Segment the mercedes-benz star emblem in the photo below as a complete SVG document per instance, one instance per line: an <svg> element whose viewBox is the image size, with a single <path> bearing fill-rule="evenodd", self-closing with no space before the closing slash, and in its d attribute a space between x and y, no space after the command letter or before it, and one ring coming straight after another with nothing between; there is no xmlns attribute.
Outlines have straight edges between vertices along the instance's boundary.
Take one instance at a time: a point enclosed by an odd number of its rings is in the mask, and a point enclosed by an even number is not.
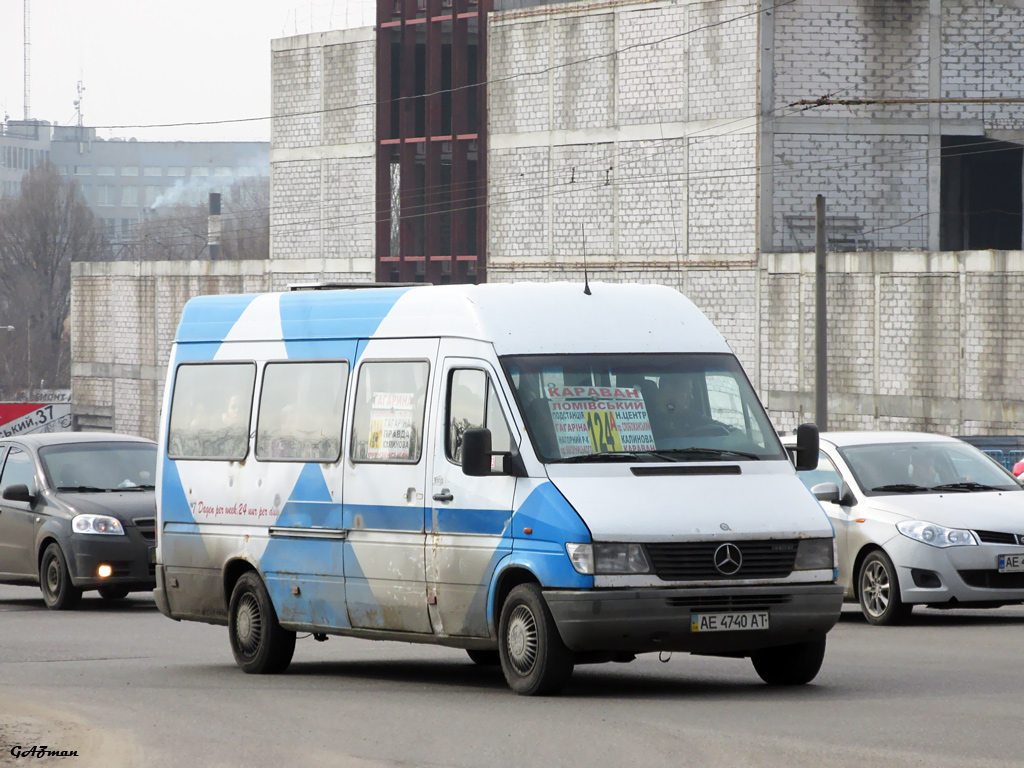
<svg viewBox="0 0 1024 768"><path fill-rule="evenodd" d="M717 570L724 575L731 576L739 572L742 564L742 555L739 547L731 543L726 543L718 547L714 554L714 564Z"/></svg>

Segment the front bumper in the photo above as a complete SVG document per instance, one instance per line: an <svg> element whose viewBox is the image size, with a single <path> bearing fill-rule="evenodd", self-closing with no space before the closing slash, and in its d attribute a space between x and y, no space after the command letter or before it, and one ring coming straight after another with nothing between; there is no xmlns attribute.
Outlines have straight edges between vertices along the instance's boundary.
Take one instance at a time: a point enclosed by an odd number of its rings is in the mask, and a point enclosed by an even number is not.
<svg viewBox="0 0 1024 768"><path fill-rule="evenodd" d="M563 641L573 651L618 651L634 653L670 651L717 655L748 655L758 649L807 641L824 636L838 621L843 599L843 588L836 584L813 584L722 588L653 588L568 591L548 590L543 593ZM691 630L691 614L763 611L769 612L769 629L702 633Z"/></svg>
<svg viewBox="0 0 1024 768"><path fill-rule="evenodd" d="M75 587L88 590L104 587L119 587L134 591L152 590L155 585L155 566L151 562L150 549L154 543L146 540L133 527L128 527L124 536L105 536L82 534L72 535L70 545L72 555L68 562L72 583ZM103 563L112 567L112 575L105 578L98 576L98 569Z"/></svg>
<svg viewBox="0 0 1024 768"><path fill-rule="evenodd" d="M896 568L902 598L905 603L934 605L939 606L964 603L1007 604L1024 602L1024 574L998 574L998 556L1008 554L1024 554L1024 546L982 543L975 546L937 548L900 535L885 544L885 548ZM933 573L938 576L940 587L918 586L915 582L915 570Z"/></svg>

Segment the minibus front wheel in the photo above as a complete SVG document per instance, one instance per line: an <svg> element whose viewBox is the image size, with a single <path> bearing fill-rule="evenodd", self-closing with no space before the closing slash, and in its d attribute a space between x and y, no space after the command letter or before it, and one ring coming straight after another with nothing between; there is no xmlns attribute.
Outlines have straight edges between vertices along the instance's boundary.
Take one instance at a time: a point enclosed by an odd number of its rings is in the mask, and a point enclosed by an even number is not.
<svg viewBox="0 0 1024 768"><path fill-rule="evenodd" d="M502 607L499 626L499 652L502 671L511 689L520 695L542 695L558 692L571 677L575 662L573 653L564 644L538 585L533 583L524 583L513 588Z"/></svg>
<svg viewBox="0 0 1024 768"><path fill-rule="evenodd" d="M257 572L249 570L238 579L232 592L229 607L229 635L232 651L238 665L244 672L255 674L270 674L285 671L293 656L297 633L281 628L265 585Z"/></svg>

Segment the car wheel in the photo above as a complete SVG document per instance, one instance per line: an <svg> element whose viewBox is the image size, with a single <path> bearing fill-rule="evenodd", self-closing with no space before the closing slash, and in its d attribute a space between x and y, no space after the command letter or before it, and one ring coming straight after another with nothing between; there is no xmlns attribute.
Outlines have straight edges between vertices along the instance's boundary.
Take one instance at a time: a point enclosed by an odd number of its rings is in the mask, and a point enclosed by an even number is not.
<svg viewBox="0 0 1024 768"><path fill-rule="evenodd" d="M806 684L813 680L820 670L824 657L827 640L823 637L818 640L765 649L755 652L751 658L755 671L766 684L776 686L789 686Z"/></svg>
<svg viewBox="0 0 1024 768"><path fill-rule="evenodd" d="M80 601L83 591L73 586L65 558L58 544L52 542L46 549L41 560L39 575L41 589L46 606L53 610L64 610L73 609Z"/></svg>
<svg viewBox="0 0 1024 768"><path fill-rule="evenodd" d="M476 664L482 666L498 666L500 663L500 655L498 651L474 649L467 649L467 653L470 659Z"/></svg>
<svg viewBox="0 0 1024 768"><path fill-rule="evenodd" d="M281 628L267 590L259 574L250 570L240 577L233 590L229 605L229 635L232 651L238 665L245 673L260 674L270 674L284 671L290 663L295 649L296 633Z"/></svg>
<svg viewBox="0 0 1024 768"><path fill-rule="evenodd" d="M511 689L520 695L543 695L557 692L570 679L574 666L574 655L564 644L537 584L520 584L511 591L502 608L499 627L499 655L503 673Z"/></svg>
<svg viewBox="0 0 1024 768"><path fill-rule="evenodd" d="M129 593L128 588L111 586L109 587L102 587L98 590L101 597L107 600L119 600L125 598Z"/></svg>
<svg viewBox="0 0 1024 768"><path fill-rule="evenodd" d="M895 567L887 554L881 550L874 550L864 560L859 571L858 582L858 595L863 614L869 623L882 626L890 626L906 623L914 606L905 604L902 600L898 578Z"/></svg>

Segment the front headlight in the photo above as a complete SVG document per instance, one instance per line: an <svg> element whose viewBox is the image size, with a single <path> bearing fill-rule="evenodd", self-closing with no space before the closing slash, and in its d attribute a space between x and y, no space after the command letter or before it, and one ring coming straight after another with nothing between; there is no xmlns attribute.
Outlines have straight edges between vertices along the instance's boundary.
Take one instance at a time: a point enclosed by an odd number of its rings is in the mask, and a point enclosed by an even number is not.
<svg viewBox="0 0 1024 768"><path fill-rule="evenodd" d="M567 543L566 549L575 570L582 574L637 574L650 572L650 567L642 544L608 543L582 544L576 543Z"/></svg>
<svg viewBox="0 0 1024 768"><path fill-rule="evenodd" d="M898 532L910 538L932 546L943 548L955 546L969 546L978 544L974 534L968 530L948 528L922 521L903 521L896 524Z"/></svg>
<svg viewBox="0 0 1024 768"><path fill-rule="evenodd" d="M804 539L799 542L793 570L831 570L835 567L834 558L834 538L817 538L815 539Z"/></svg>
<svg viewBox="0 0 1024 768"><path fill-rule="evenodd" d="M113 517L101 515L84 514L73 517L72 524L73 532L83 534L118 535L124 535L124 530L120 521Z"/></svg>

